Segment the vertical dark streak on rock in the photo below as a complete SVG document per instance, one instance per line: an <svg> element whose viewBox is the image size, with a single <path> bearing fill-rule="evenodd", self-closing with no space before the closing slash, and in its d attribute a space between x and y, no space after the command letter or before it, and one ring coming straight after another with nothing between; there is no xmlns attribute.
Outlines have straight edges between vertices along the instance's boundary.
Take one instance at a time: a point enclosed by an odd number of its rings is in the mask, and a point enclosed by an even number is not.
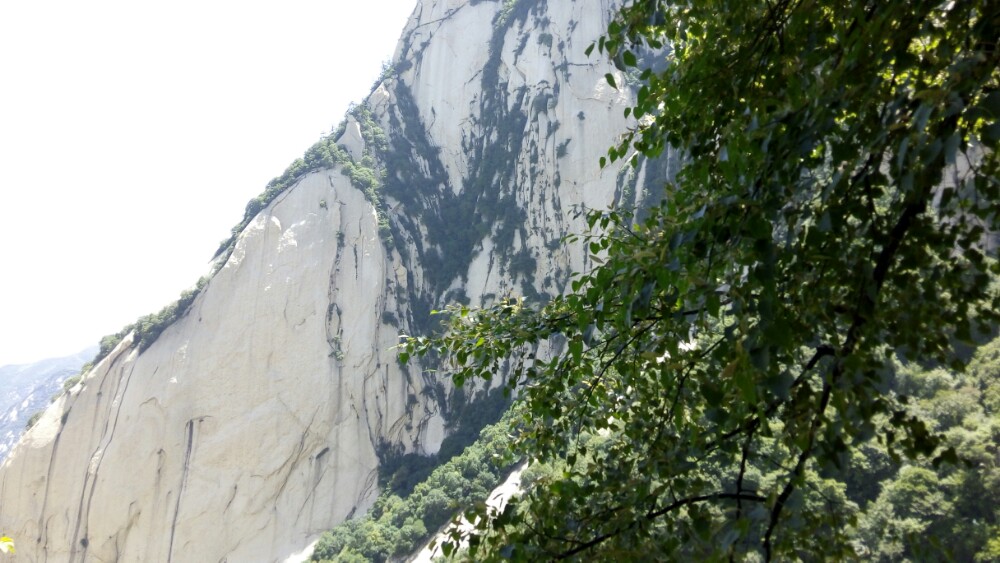
<svg viewBox="0 0 1000 563"><path fill-rule="evenodd" d="M186 484L189 471L194 439L194 425L195 419L190 419L186 425L187 443L180 486L177 495L174 514L171 525L167 562L172 563L172 553L174 544L176 527L179 515L181 501Z"/></svg>
<svg viewBox="0 0 1000 563"><path fill-rule="evenodd" d="M230 496L223 510L223 515L227 512L230 507L235 499L236 495L238 491L238 485L234 485Z"/></svg>
<svg viewBox="0 0 1000 563"><path fill-rule="evenodd" d="M82 546L84 550L80 554L81 559L85 561L87 548L90 544L87 540L87 526L85 520L89 520L89 513L95 490L100 463L103 458L103 453L110 444L115 430L123 401L121 400L126 392L134 370L134 364L127 376L123 375L124 366L117 368L118 374L117 383L122 386L121 396L117 402L118 406L114 414L114 420L107 419L101 433L101 437L98 441L98 448L91 456L90 461L100 452L100 456L92 474L90 470L91 464L87 466L76 517L73 535L70 545L70 563L74 562L78 554L78 549ZM123 354L119 354L111 363L97 392L99 396L108 378L116 369L116 365ZM80 536L81 524L83 524L84 532L82 542ZM113 396L118 394L117 389Z"/></svg>
<svg viewBox="0 0 1000 563"><path fill-rule="evenodd" d="M60 441L65 425L64 423L60 428L54 440L47 473L43 498L42 507L39 516L38 529L39 527L39 535L35 541L42 544L42 551L47 562L47 545L42 541L46 536L47 525L44 523L49 494L49 488L52 481L53 471Z"/></svg>

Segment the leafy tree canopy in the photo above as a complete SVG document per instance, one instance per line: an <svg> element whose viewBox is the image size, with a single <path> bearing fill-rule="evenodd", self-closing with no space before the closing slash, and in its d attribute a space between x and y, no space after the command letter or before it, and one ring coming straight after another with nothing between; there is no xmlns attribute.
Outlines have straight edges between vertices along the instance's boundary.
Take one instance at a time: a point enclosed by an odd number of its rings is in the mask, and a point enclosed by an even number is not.
<svg viewBox="0 0 1000 563"><path fill-rule="evenodd" d="M658 156L669 145L688 153L685 167L666 188L664 203L637 220L624 210L589 214L592 232L582 237L599 266L574 277L572 291L537 310L511 300L483 310L451 309L450 331L439 339L409 338L402 356L433 353L452 366L456 383L505 373L526 408L518 449L532 460L563 460L567 469L480 524L490 532L471 546L473 556L645 558L692 556L781 559L813 554L855 556L843 530L857 521L856 508L835 485L818 478L847 468L852 455L873 439L891 458L929 456L937 463L957 458L933 429L905 408L906 398L888 389L893 358L960 368L955 344L990 332L1000 316L1000 297L988 282L999 270L989 251L1000 208L997 144L1000 139L1000 10L989 0L774 0L770 2L635 0L621 10L595 49L642 73L635 106L626 110L639 124L610 149L606 162ZM928 474L914 470L883 501L889 504L930 485Z"/></svg>

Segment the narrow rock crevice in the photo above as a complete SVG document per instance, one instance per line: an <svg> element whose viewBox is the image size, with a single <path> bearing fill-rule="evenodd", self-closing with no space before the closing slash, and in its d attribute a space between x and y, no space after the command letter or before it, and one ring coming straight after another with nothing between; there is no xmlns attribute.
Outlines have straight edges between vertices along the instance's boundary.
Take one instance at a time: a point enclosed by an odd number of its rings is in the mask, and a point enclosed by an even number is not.
<svg viewBox="0 0 1000 563"><path fill-rule="evenodd" d="M177 525L180 513L181 502L186 485L191 465L191 460L194 448L195 434L195 423L196 419L189 419L186 424L185 431L187 437L183 467L172 520L171 525L167 557L167 562L172 563L172 558Z"/></svg>
<svg viewBox="0 0 1000 563"><path fill-rule="evenodd" d="M135 368L132 363L126 376L124 372L125 366L118 367L114 397L109 406L114 409L113 416L109 411L97 448L93 453L87 471L81 493L80 503L76 514L74 531L71 543L70 563L74 562L78 554L85 561L89 540L88 535L90 511L95 493L101 464L105 453L112 443L122 408L125 403L124 399ZM111 366L106 373L105 382L113 370ZM154 368L153 375L157 374Z"/></svg>

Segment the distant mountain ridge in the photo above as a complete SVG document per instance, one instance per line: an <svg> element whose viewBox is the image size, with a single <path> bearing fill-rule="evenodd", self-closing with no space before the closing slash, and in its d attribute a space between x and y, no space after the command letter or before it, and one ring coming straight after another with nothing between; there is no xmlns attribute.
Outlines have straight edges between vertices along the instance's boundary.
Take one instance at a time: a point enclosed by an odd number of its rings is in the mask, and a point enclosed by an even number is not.
<svg viewBox="0 0 1000 563"><path fill-rule="evenodd" d="M27 422L31 416L47 407L53 395L62 391L62 386L66 379L78 375L82 366L93 358L99 348L92 346L72 355L56 358L50 358L31 363L0 366L0 463L4 460L24 432Z"/></svg>

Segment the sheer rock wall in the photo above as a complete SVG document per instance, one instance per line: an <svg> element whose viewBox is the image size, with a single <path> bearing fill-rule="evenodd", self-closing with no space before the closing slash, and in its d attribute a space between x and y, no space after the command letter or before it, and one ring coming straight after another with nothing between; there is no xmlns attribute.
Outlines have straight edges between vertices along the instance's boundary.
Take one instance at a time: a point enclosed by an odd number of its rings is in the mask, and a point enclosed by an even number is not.
<svg viewBox="0 0 1000 563"><path fill-rule="evenodd" d="M377 496L378 449L388 443L418 454L436 452L447 431L441 395L451 383L414 365L399 366L393 349L401 332L412 334L428 328L428 309L456 300L480 304L505 296L553 294L565 289L571 272L589 267L584 247L560 242L562 236L585 231L579 208L602 209L634 196L645 174L598 167L598 159L628 123L621 116L629 95L608 87L603 75L618 72L600 57L583 54L605 27L612 2L420 0L402 34L392 72L364 103L387 138L387 149L374 153L353 117L339 141L355 159L373 153L385 175L382 190L392 243L379 228L379 211L338 167L311 172L265 207L238 237L234 250L185 314L141 353L130 336L49 409L0 467L0 529L17 540L18 561L281 561L302 550L324 530L367 509Z"/></svg>

